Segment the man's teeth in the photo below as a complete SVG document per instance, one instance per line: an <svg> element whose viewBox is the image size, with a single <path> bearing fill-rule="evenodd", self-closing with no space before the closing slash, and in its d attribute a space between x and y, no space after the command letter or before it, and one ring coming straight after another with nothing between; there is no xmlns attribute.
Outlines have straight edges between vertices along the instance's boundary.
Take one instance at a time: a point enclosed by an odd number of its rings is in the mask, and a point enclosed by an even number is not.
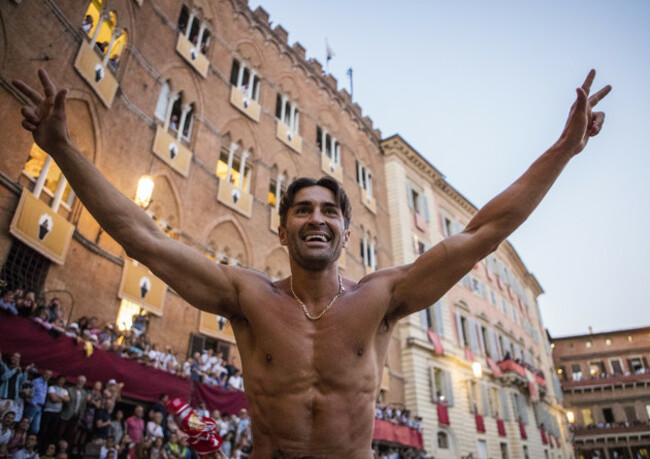
<svg viewBox="0 0 650 459"><path fill-rule="evenodd" d="M327 238L323 235L310 235L305 238L305 241L309 242L310 241L316 241L327 242Z"/></svg>

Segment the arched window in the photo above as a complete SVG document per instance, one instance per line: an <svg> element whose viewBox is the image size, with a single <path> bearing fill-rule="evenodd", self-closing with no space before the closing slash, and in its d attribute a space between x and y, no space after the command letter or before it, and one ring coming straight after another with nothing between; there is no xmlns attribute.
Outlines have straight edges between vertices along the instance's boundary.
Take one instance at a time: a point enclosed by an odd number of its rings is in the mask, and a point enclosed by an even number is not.
<svg viewBox="0 0 650 459"><path fill-rule="evenodd" d="M89 5L82 21L81 27L91 41L95 46L98 52L105 56L106 64L112 71L116 70L119 64L120 57L128 41L127 31L117 27L117 15L115 11L104 11L104 0L92 0Z"/></svg>
<svg viewBox="0 0 650 459"><path fill-rule="evenodd" d="M195 47L199 49L202 54L206 54L211 41L211 34L207 27L207 21L200 18L195 10L190 11L187 5L182 5L177 25L179 33L187 38Z"/></svg>
<svg viewBox="0 0 650 459"><path fill-rule="evenodd" d="M55 199L53 202L62 203L66 206L71 206L74 200L74 193L62 173L60 169L47 153L42 150L35 142L31 147L29 158L26 163L24 168L24 172L28 177L36 182L34 190L34 194L39 194L44 191Z"/></svg>
<svg viewBox="0 0 650 459"><path fill-rule="evenodd" d="M437 441L439 450L440 449L448 449L449 447L449 441L447 433L440 431L439 431L437 435Z"/></svg>
<svg viewBox="0 0 650 459"><path fill-rule="evenodd" d="M195 110L195 103L187 103L183 92L172 92L170 84L166 81L162 86L155 109L155 117L163 121L164 129L176 134L177 139L182 139L188 142L190 141L194 118Z"/></svg>

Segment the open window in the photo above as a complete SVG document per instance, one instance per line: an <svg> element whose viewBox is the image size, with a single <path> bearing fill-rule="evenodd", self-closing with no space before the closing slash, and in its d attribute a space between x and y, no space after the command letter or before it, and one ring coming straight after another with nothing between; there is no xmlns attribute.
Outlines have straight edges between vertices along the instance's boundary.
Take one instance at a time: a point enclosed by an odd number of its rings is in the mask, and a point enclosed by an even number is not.
<svg viewBox="0 0 650 459"><path fill-rule="evenodd" d="M360 241L360 255L366 274L373 272L377 269L377 261L376 242L368 233L364 233Z"/></svg>
<svg viewBox="0 0 650 459"><path fill-rule="evenodd" d="M370 169L365 165L357 160L356 163L356 176L357 182L361 190L361 198L364 205L375 214L376 212L376 201L374 196L373 179L373 175Z"/></svg>
<svg viewBox="0 0 650 459"><path fill-rule="evenodd" d="M161 122L157 127L153 148L153 152L177 172L185 176L189 175L189 169L193 154L190 148L190 143L196 109L195 103L188 101L186 96L182 91L178 92L172 91L170 81L165 81L161 88L154 113L154 117Z"/></svg>
<svg viewBox="0 0 650 459"><path fill-rule="evenodd" d="M248 149L240 152L240 144L233 142L228 151L222 151L215 172L219 180L219 185L218 198L220 202L245 215L251 217L253 198L250 192L251 184L252 168L248 160L251 155Z"/></svg>
<svg viewBox="0 0 650 459"><path fill-rule="evenodd" d="M53 198L52 207L56 207L55 212L61 204L69 211L74 199L74 193L62 173L60 169L50 156L34 143L30 151L28 160L25 164L23 173L31 180L35 182L33 194L37 195L44 192Z"/></svg>
<svg viewBox="0 0 650 459"><path fill-rule="evenodd" d="M202 17L200 10L196 9L191 9L186 5L182 5L177 24L178 32L176 51L200 74L206 79L209 66L209 62L206 56L211 42L211 34L209 28L209 22Z"/></svg>
<svg viewBox="0 0 650 459"><path fill-rule="evenodd" d="M277 92L276 101L275 117L277 122L276 135L278 139L297 152L301 153L302 141L300 134L300 114L295 101L291 101L288 95Z"/></svg>
<svg viewBox="0 0 650 459"><path fill-rule="evenodd" d="M245 62L235 58L232 63L230 79L231 87L230 103L254 121L259 121L261 112L261 107L259 103L261 81L255 69Z"/></svg>
<svg viewBox="0 0 650 459"><path fill-rule="evenodd" d="M117 14L114 10L109 11L105 10L105 6L103 0L92 0L87 8L81 27L97 53L106 58L104 63L113 73L117 70L121 56L128 42L127 31L118 27Z"/></svg>
<svg viewBox="0 0 650 459"><path fill-rule="evenodd" d="M321 154L321 169L329 175L333 177L338 181L342 183L343 179L343 173L341 163L341 146L337 140L325 127L317 126L316 131L316 144Z"/></svg>

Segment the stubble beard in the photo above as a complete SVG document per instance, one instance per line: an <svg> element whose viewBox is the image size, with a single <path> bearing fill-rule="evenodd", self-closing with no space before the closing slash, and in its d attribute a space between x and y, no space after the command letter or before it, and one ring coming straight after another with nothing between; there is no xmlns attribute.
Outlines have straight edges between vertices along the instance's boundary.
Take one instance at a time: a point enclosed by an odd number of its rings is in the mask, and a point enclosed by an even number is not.
<svg viewBox="0 0 650 459"><path fill-rule="evenodd" d="M301 246L303 241L301 239L292 250L289 246L289 253L291 258L295 261L298 266L307 271L323 271L339 260L343 247L342 240L338 238L333 238L330 242L330 246L316 254L311 253L310 249Z"/></svg>

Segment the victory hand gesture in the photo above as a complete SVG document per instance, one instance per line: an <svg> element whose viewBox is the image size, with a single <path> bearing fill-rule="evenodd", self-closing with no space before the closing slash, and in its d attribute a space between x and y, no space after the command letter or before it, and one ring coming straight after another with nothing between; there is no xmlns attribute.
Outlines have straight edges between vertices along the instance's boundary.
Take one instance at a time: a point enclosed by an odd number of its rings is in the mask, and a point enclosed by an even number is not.
<svg viewBox="0 0 650 459"><path fill-rule="evenodd" d="M40 148L49 153L55 151L57 147L70 142L66 123L65 102L67 94L67 89L58 91L47 73L44 69L38 69L38 75L44 89L44 96L21 80L15 80L11 83L31 101L33 105L22 106L21 113L23 117L22 126L32 133L34 140Z"/></svg>
<svg viewBox="0 0 650 459"><path fill-rule="evenodd" d="M585 147L590 137L597 135L600 131L604 122L605 116L604 112L596 112L592 110L597 104L601 100L611 91L611 86L607 85L589 97L590 91L596 72L592 69L588 74L582 86L577 89L577 98L571 109L568 120L557 144L571 151L574 155L580 153Z"/></svg>

